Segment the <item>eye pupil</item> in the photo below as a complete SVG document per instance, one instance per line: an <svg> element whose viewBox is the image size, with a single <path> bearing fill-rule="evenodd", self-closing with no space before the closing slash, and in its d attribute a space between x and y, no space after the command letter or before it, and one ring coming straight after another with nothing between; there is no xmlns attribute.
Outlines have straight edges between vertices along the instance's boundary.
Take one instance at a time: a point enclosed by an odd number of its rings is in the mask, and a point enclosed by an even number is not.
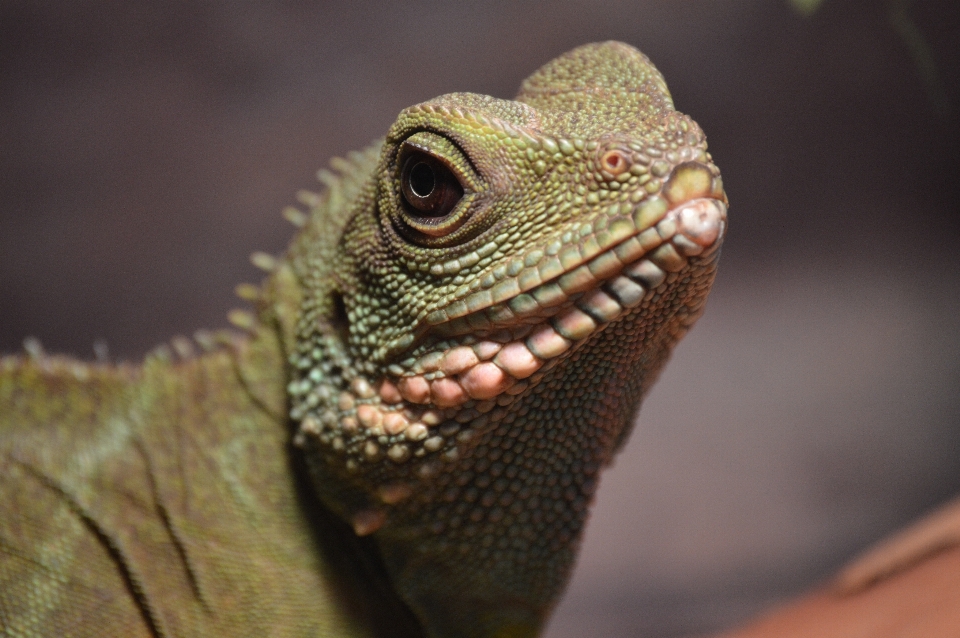
<svg viewBox="0 0 960 638"><path fill-rule="evenodd" d="M436 186L436 178L433 168L428 164L424 162L419 162L411 169L409 182L411 191L417 196L421 198L426 198L432 193Z"/></svg>
<svg viewBox="0 0 960 638"><path fill-rule="evenodd" d="M450 168L440 160L426 153L412 150L402 161L403 166L400 177L400 183L403 199L403 204L409 220L416 223L418 229L429 234L446 232L440 221L452 212L463 195L464 189ZM422 223L428 226L421 227Z"/></svg>

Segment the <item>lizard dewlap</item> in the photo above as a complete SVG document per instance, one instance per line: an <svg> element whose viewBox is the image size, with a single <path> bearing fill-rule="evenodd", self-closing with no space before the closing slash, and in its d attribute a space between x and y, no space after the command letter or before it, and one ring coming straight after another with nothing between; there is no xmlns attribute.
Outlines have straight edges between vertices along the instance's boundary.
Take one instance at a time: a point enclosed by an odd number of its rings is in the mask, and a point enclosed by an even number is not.
<svg viewBox="0 0 960 638"><path fill-rule="evenodd" d="M284 257L255 254L254 263L271 273L261 285L237 289L256 311L228 315L242 333L224 331L174 339L138 365L88 364L46 354L34 343L26 356L0 356L0 634L14 636L294 636L472 638L528 638L538 634L568 579L601 470L622 445L644 397L677 342L700 315L713 280L727 218L727 198L700 127L675 109L663 79L646 57L628 45L610 42L580 47L543 66L524 82L514 101L467 93L448 94L403 110L378 146L330 162L338 172L320 171L325 191L300 197L310 212L284 211L301 228Z"/></svg>
<svg viewBox="0 0 960 638"><path fill-rule="evenodd" d="M374 534L394 585L434 636L463 636L534 635L567 579L600 470L624 440L644 394L677 341L699 316L713 278L726 218L726 197L700 128L675 110L662 77L642 54L625 44L606 43L581 47L547 64L525 81L515 101L464 93L446 95L404 110L389 131L366 186L335 223L325 208L316 209L312 224L318 227L295 245L290 256L304 287L290 389L292 419L301 425L295 443L305 451L318 493L362 535ZM323 228L330 239L317 242Z"/></svg>

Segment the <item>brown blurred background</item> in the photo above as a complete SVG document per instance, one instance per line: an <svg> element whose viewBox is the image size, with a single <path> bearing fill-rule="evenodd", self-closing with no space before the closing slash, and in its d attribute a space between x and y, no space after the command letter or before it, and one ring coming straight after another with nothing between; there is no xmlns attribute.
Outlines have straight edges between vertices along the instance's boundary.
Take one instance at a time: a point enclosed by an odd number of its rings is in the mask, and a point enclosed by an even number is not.
<svg viewBox="0 0 960 638"><path fill-rule="evenodd" d="M104 341L113 359L136 359L162 339L225 323L234 284L260 276L246 259L251 250L282 251L292 231L279 215L300 188L317 189L313 172L328 161L383 134L400 108L445 92L463 89L510 98L524 76L554 56L584 42L616 38L638 46L664 71L679 109L694 116L707 132L732 200L732 226L709 310L649 398L633 438L604 482L576 576L547 636L681 636L720 628L823 579L852 553L960 490L960 2L944 1L827 0L813 16L803 17L782 0L634 0L627 2L335 2L210 0L49 2L4 0L0 4L0 351L18 350L25 336L37 336L48 349L91 358L94 341ZM891 6L907 7L906 18L891 19Z"/></svg>

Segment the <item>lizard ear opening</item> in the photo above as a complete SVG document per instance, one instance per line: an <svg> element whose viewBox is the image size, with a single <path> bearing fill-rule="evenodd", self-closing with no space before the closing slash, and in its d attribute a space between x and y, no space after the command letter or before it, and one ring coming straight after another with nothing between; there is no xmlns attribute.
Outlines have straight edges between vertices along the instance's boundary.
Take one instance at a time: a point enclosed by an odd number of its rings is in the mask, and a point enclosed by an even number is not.
<svg viewBox="0 0 960 638"><path fill-rule="evenodd" d="M349 320L345 304L342 293L337 290L333 290L330 295L332 303L331 324L337 335L343 343L347 343L349 335Z"/></svg>

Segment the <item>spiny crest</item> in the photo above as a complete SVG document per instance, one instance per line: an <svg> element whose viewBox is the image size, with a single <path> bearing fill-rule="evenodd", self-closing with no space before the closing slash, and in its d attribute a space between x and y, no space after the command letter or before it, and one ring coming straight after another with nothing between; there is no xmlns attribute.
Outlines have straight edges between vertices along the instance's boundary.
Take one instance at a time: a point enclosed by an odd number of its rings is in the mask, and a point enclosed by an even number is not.
<svg viewBox="0 0 960 638"><path fill-rule="evenodd" d="M376 166L382 141L378 141L363 151L349 153L346 158L333 158L330 163L331 170L320 168L316 177L326 187L318 194L307 191L298 192L298 200L308 208L308 213L301 213L296 209L285 211L284 216L295 221L301 228L291 245L285 259L290 260L299 277L303 277L320 264L317 260L326 261L322 266L325 271L329 268L334 246L345 222L350 205L359 195L367 183Z"/></svg>
<svg viewBox="0 0 960 638"><path fill-rule="evenodd" d="M333 211L340 211L342 203L352 200L363 186L374 169L379 158L379 153L383 140L376 140L368 147L362 151L351 151L346 158L335 157L330 160L330 167L334 170L320 169L317 173L317 178L325 187L323 193L318 195L302 190L297 198L311 210L309 223L315 226L319 224L328 231L326 215Z"/></svg>

